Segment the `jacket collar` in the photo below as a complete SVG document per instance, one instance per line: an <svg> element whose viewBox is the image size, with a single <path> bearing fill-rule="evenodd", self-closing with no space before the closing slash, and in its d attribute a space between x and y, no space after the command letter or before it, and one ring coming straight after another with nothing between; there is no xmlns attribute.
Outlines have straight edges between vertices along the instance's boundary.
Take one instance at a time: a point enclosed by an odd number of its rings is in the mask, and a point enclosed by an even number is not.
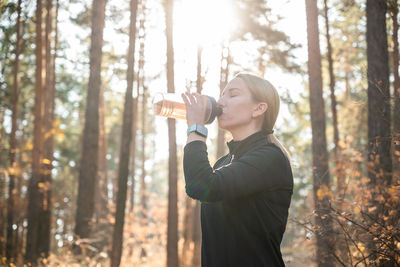
<svg viewBox="0 0 400 267"><path fill-rule="evenodd" d="M227 145L229 149L229 154L234 155L237 157L248 151L256 144L261 140L265 140L265 142L267 142L266 138L268 134L267 130L263 129L249 136L242 140L238 141L230 140L232 141L227 142Z"/></svg>

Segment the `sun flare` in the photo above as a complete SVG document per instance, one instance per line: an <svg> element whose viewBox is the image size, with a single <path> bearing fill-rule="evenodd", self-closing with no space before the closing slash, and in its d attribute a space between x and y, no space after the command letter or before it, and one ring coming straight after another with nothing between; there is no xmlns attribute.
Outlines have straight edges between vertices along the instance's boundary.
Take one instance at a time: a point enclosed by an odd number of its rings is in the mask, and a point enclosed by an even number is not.
<svg viewBox="0 0 400 267"><path fill-rule="evenodd" d="M192 44L203 46L220 43L227 39L236 25L236 20L230 0L181 0L176 2L174 16L175 37L177 42L191 43Z"/></svg>

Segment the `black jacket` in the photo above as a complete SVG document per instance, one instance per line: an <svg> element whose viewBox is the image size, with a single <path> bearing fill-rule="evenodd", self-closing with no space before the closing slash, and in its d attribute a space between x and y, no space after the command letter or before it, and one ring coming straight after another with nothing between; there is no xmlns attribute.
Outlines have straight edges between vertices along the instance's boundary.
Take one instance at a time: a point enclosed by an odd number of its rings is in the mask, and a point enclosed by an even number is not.
<svg viewBox="0 0 400 267"><path fill-rule="evenodd" d="M289 207L293 190L293 178L290 164L280 149L273 144L266 142L266 131L260 131L241 141L232 141L228 143L229 154L219 159L212 168L209 163L206 144L201 141L194 141L187 144L184 149L184 158L183 163L187 194L191 197L201 201L202 253L202 267L233 267L284 266L280 249L280 245L286 225Z"/></svg>

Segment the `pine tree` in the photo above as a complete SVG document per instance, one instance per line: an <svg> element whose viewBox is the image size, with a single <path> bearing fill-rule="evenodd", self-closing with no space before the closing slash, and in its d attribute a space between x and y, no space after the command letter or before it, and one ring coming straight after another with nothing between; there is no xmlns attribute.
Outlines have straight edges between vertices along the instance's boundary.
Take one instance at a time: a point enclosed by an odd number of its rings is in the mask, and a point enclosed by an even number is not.
<svg viewBox="0 0 400 267"><path fill-rule="evenodd" d="M392 178L391 141L390 105L389 78L388 49L386 27L386 15L387 5L385 0L367 0L367 7L366 11L367 19L367 59L368 69L367 73L368 81L368 175L370 179L369 183L371 192L370 206L368 210L369 216L374 223L379 223L380 219L387 211L384 205L377 200L379 196L384 196L387 189L391 184ZM375 242L371 236L368 247L373 259L378 258Z"/></svg>
<svg viewBox="0 0 400 267"><path fill-rule="evenodd" d="M307 31L308 47L308 64L309 86L309 99L311 116L312 136L313 177L313 186L315 210L316 214L317 238L316 247L317 245L317 253L316 255L318 266L334 266L334 258L331 253L334 249L332 225L331 217L329 215L329 197L327 193L330 189L330 180L327 147L326 143L324 101L322 93L321 53L320 53L318 23L318 10L316 0L306 0Z"/></svg>
<svg viewBox="0 0 400 267"><path fill-rule="evenodd" d="M40 242L40 235L41 227L39 223L44 206L44 197L42 192L46 190L46 186L42 181L44 170L43 165L43 146L44 142L43 137L43 129L44 124L43 120L44 110L44 96L45 74L46 74L44 61L45 51L45 45L43 42L43 5L42 0L37 0L36 5L36 43L35 54L36 58L35 85L34 130L34 136L32 156L32 176L29 183L28 192L28 214L27 212L28 225L26 241L26 252L25 257L27 262L35 264L41 253L47 253L41 250Z"/></svg>
<svg viewBox="0 0 400 267"><path fill-rule="evenodd" d="M88 88L86 109L85 116L85 124L83 134L81 161L80 159L79 182L76 217L75 232L78 238L87 238L91 236L92 223L94 208L94 199L97 180L97 172L98 168L97 163L98 158L99 118L98 114L99 110L99 98L101 83L101 66L102 58L103 30L105 22L105 12L106 0L94 0L92 12L92 29L90 53L90 72Z"/></svg>
<svg viewBox="0 0 400 267"><path fill-rule="evenodd" d="M393 95L394 99L393 114L393 153L393 181L400 181L400 116L396 116L395 114L400 114L400 88L399 65L399 49L398 32L399 28L398 19L398 15L399 9L397 0L389 0L388 3L389 10L393 26L392 34L393 52L392 64L394 81L393 84Z"/></svg>
<svg viewBox="0 0 400 267"><path fill-rule="evenodd" d="M167 267L179 267L178 254L178 211L177 204L178 200L177 195L177 158L176 133L175 120L168 118L169 155L168 171L168 210L167 243ZM167 76L167 83L168 93L175 93L174 76L174 61L173 38L173 8L174 0L165 0L166 37L167 41L167 62L166 66Z"/></svg>
<svg viewBox="0 0 400 267"><path fill-rule="evenodd" d="M127 185L129 170L130 154L132 134L133 108L133 101L132 97L134 77L134 61L136 32L136 20L138 1L136 0L131 0L130 5L130 24L129 43L127 59L128 59L127 82L127 87L125 99L123 118L123 125L121 141L119 169L118 172L118 186L116 218L114 230L112 249L111 266L115 267L119 266L121 259L123 244L123 235L127 189Z"/></svg>
<svg viewBox="0 0 400 267"><path fill-rule="evenodd" d="M12 127L10 135L9 167L9 181L8 194L7 217L7 230L6 253L7 260L11 263L15 258L16 254L16 250L14 240L14 236L15 232L13 228L15 213L14 215L15 206L14 208L15 195L16 161L17 146L16 137L18 109L19 87L19 62L21 42L21 0L18 0L17 8L16 37L15 51L14 74L14 79L12 99ZM2 228L0 231L4 231Z"/></svg>

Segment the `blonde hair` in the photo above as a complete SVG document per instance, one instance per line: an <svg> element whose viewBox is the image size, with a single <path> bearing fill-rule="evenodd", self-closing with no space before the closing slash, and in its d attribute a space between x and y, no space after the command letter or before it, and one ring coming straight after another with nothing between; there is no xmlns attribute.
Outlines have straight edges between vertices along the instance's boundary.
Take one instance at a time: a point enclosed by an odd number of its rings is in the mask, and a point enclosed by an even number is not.
<svg viewBox="0 0 400 267"><path fill-rule="evenodd" d="M280 98L278 92L272 84L266 80L251 74L243 73L238 73L235 77L243 80L249 89L253 97L256 102L264 102L268 104L268 108L264 115L264 119L262 128L270 133L267 136L267 141L274 144L278 146L291 164L291 157L288 151L281 143L276 137L273 133L273 129L279 112L280 104Z"/></svg>

